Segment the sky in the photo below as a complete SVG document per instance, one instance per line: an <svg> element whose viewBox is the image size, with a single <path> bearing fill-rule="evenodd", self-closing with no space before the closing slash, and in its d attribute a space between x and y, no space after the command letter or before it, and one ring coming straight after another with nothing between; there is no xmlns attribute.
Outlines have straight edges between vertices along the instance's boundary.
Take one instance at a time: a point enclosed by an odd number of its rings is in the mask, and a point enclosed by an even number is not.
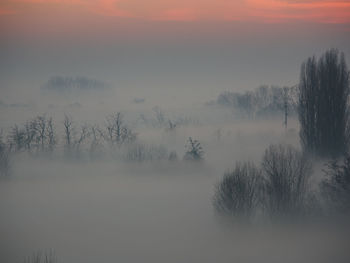
<svg viewBox="0 0 350 263"><path fill-rule="evenodd" d="M133 90L133 97L141 97L151 93L158 93L158 100L168 98L170 103L182 102L189 91L197 101L206 101L215 98L221 91L254 89L260 85L295 85L298 81L301 62L313 55L319 56L328 48L337 48L345 53L348 61L350 56L350 1L344 0L164 0L1 0L0 5L0 84L2 99L12 103L25 103L31 99L36 98L41 86L52 76L60 75L69 76L85 76L107 82L119 90L119 94Z"/></svg>
<svg viewBox="0 0 350 263"><path fill-rule="evenodd" d="M0 6L0 15L22 14L23 15L40 11L51 15L58 9L68 9L83 14L120 17L136 18L150 20L166 20L187 21L210 20L243 21L279 22L294 21L309 21L323 23L350 23L350 2L346 0L237 0L233 1L225 0L218 0L214 1L210 0L3 0Z"/></svg>

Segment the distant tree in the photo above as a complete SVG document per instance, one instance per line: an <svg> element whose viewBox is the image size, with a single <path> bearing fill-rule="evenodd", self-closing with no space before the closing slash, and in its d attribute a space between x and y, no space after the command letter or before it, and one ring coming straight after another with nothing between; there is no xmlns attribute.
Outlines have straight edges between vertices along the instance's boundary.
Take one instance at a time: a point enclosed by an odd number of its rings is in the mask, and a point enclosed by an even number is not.
<svg viewBox="0 0 350 263"><path fill-rule="evenodd" d="M168 155L167 150L164 146L160 145L154 145L152 144L150 145L142 143L137 143L137 142L126 146L125 150L126 150L123 155L123 159L128 162L146 162L157 161L166 160L168 159Z"/></svg>
<svg viewBox="0 0 350 263"><path fill-rule="evenodd" d="M261 172L251 163L237 163L235 168L233 171L225 173L221 181L217 184L213 201L214 207L219 214L227 215L245 219L249 219L254 216L261 199Z"/></svg>
<svg viewBox="0 0 350 263"><path fill-rule="evenodd" d="M75 137L73 142L73 146L75 151L75 156L76 158L80 158L81 156L82 149L81 149L84 143L89 136L90 135L89 133L88 126L86 125L82 125L78 134L79 135Z"/></svg>
<svg viewBox="0 0 350 263"><path fill-rule="evenodd" d="M199 141L195 140L193 140L190 136L186 145L186 152L184 158L184 160L197 161L199 161L203 160L204 152L201 145Z"/></svg>
<svg viewBox="0 0 350 263"><path fill-rule="evenodd" d="M25 130L20 128L16 125L12 127L10 133L8 137L10 148L11 150L16 152L20 151L26 147L26 146L31 144L27 141L26 134L27 134Z"/></svg>
<svg viewBox="0 0 350 263"><path fill-rule="evenodd" d="M309 180L311 173L311 164L305 155L291 146L281 145L271 145L265 152L262 162L262 170L265 182L264 184L265 194L265 209L270 215L283 217L293 215L298 215L304 212L308 204L309 193Z"/></svg>
<svg viewBox="0 0 350 263"><path fill-rule="evenodd" d="M5 176L9 175L10 171L10 152L9 148L3 140L2 134L2 130L1 129L0 136L0 176Z"/></svg>
<svg viewBox="0 0 350 263"><path fill-rule="evenodd" d="M39 137L37 133L38 129L37 128L37 124L36 119L32 119L34 120L28 121L26 122L24 126L24 131L23 129L25 140L25 150L26 148L27 152L31 152L33 149L34 148L38 149L38 143Z"/></svg>
<svg viewBox="0 0 350 263"><path fill-rule="evenodd" d="M13 126L10 133L8 137L9 144L11 150L16 152L18 151L25 150L29 153L32 153L35 149L36 153L49 151L52 152L56 144L56 138L52 118L48 118L44 115L38 116L28 121L21 127L17 125Z"/></svg>
<svg viewBox="0 0 350 263"><path fill-rule="evenodd" d="M42 88L44 89L61 92L69 92L75 90L79 91L86 90L98 90L103 89L107 86L104 82L94 79L92 79L80 76L75 77L65 76L52 76L45 84Z"/></svg>
<svg viewBox="0 0 350 263"><path fill-rule="evenodd" d="M48 146L48 150L49 152L53 152L55 145L56 147L57 142L56 133L55 135L53 120L54 119L50 118L47 120L46 131L46 136L48 141L47 142Z"/></svg>
<svg viewBox="0 0 350 263"><path fill-rule="evenodd" d="M170 120L168 120L168 128L167 126L166 131L170 131L168 132L174 131L176 127L176 123L175 123Z"/></svg>
<svg viewBox="0 0 350 263"><path fill-rule="evenodd" d="M178 159L176 151L172 151L169 153L168 160L171 161L177 161Z"/></svg>
<svg viewBox="0 0 350 263"><path fill-rule="evenodd" d="M163 125L165 121L165 117L163 112L159 106L156 106L152 108L153 111L155 115L158 125L162 126Z"/></svg>
<svg viewBox="0 0 350 263"><path fill-rule="evenodd" d="M290 113L295 107L297 103L294 99L295 97L294 91L295 93L295 89L297 86L298 85L291 87L283 87L283 99L284 117L284 125L287 130L288 126L288 118L290 114Z"/></svg>
<svg viewBox="0 0 350 263"><path fill-rule="evenodd" d="M73 123L72 118L67 115L65 115L63 123L64 127L64 132L65 148L66 153L71 152L72 148L73 138L74 129L73 128Z"/></svg>
<svg viewBox="0 0 350 263"><path fill-rule="evenodd" d="M58 261L55 253L54 250L48 250L48 251L41 252L43 251L38 251L29 256L24 259L24 263L57 263Z"/></svg>
<svg viewBox="0 0 350 263"><path fill-rule="evenodd" d="M90 131L89 134L91 135L91 139L89 151L90 159L95 159L102 156L102 152L103 146L101 140L103 137L103 133L97 125L94 125L90 127Z"/></svg>
<svg viewBox="0 0 350 263"><path fill-rule="evenodd" d="M243 93L233 92L226 91L220 94L217 99L217 104L224 106L232 107L234 110L238 110L241 114L241 115L249 118L264 117L271 116L274 114L284 112L285 114L288 107L288 115L294 114L296 112L296 108L294 103L297 96L297 86L290 87L286 87L270 86L272 87L265 86L261 86L251 91L247 91Z"/></svg>
<svg viewBox="0 0 350 263"><path fill-rule="evenodd" d="M106 140L113 146L115 145L120 146L125 143L129 143L135 141L136 139L136 134L132 132L132 130L127 127L124 122L123 114L121 112L117 112L117 113L108 117L107 118L106 125L107 133L103 135Z"/></svg>
<svg viewBox="0 0 350 263"><path fill-rule="evenodd" d="M64 139L65 143L64 146L64 150L66 157L72 158L73 157L79 159L82 157L82 148L87 139L90 137L90 133L89 128L87 125L82 125L79 130L74 124L72 118L67 115L66 114L63 122L64 126Z"/></svg>
<svg viewBox="0 0 350 263"><path fill-rule="evenodd" d="M306 62L302 64L301 69L299 89L299 108L300 134L301 144L305 150L314 154L322 156L336 156L344 153L348 140L347 130L349 117L348 113L349 81L349 74L343 53L339 54L338 50L331 49L321 56L317 62L315 57L308 58Z"/></svg>

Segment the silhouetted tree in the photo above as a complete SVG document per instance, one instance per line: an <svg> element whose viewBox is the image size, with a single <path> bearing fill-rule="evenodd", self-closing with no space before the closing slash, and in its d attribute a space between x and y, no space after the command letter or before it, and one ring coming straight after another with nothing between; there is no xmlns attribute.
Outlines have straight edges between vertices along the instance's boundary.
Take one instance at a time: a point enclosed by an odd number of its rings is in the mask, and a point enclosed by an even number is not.
<svg viewBox="0 0 350 263"><path fill-rule="evenodd" d="M174 131L176 127L176 123L175 123L170 120L168 120L168 128L167 126L166 131L170 131L168 132Z"/></svg>
<svg viewBox="0 0 350 263"><path fill-rule="evenodd" d="M302 146L306 151L323 156L335 156L344 153L348 140L347 132L348 116L349 77L349 75L343 52L340 55L337 49L328 50L317 62L315 57L308 58L306 62L302 64L300 78L299 91L299 104L300 136Z"/></svg>
<svg viewBox="0 0 350 263"><path fill-rule="evenodd" d="M9 148L3 140L2 134L2 130L0 133L0 176L5 176L9 175L10 171L10 152Z"/></svg>
<svg viewBox="0 0 350 263"><path fill-rule="evenodd" d="M186 151L184 158L184 160L195 161L199 161L203 160L204 152L201 145L200 145L199 141L195 140L193 140L190 136L189 138L186 147L187 150Z"/></svg>
<svg viewBox="0 0 350 263"><path fill-rule="evenodd" d="M311 174L311 164L305 155L291 146L286 146L281 144L279 145L271 145L265 152L262 162L262 170L265 181L264 185L265 193L265 209L271 216L283 216L298 215L302 213L307 205L309 194L309 178Z"/></svg>
<svg viewBox="0 0 350 263"><path fill-rule="evenodd" d="M48 251L41 252L43 251L38 251L29 256L24 259L24 263L57 263L58 261L54 251L52 250L48 250Z"/></svg>
<svg viewBox="0 0 350 263"><path fill-rule="evenodd" d="M50 118L47 120L46 131L46 135L48 142L47 141L48 147L49 152L52 152L57 143L56 135L54 130L54 126L52 118Z"/></svg>
<svg viewBox="0 0 350 263"><path fill-rule="evenodd" d="M327 178L320 183L321 192L327 203L331 212L348 213L350 212L350 155L346 154L342 163L339 165L339 161L335 160L329 163L326 172Z"/></svg>
<svg viewBox="0 0 350 263"><path fill-rule="evenodd" d="M165 117L163 112L159 106L156 106L152 108L153 111L155 115L158 125L161 126L163 125L165 121Z"/></svg>
<svg viewBox="0 0 350 263"><path fill-rule="evenodd" d="M45 116L38 116L37 118L33 120L33 123L35 123L34 127L35 125L36 133L37 137L36 139L39 147L39 144L42 151L43 151L45 146L46 136L46 120Z"/></svg>
<svg viewBox="0 0 350 263"><path fill-rule="evenodd" d="M101 140L103 137L103 133L97 125L94 125L90 127L90 131L89 134L91 135L91 139L89 151L90 159L97 159L95 158L100 157L103 155L102 152L103 146Z"/></svg>
<svg viewBox="0 0 350 263"><path fill-rule="evenodd" d="M11 150L17 152L22 150L26 150L27 152L32 153L34 149L37 153L47 151L52 151L56 144L56 140L52 118L48 118L44 115L38 116L27 122L21 127L17 125L13 126L10 133L8 137L9 144Z"/></svg>
<svg viewBox="0 0 350 263"><path fill-rule="evenodd" d="M168 160L171 161L177 161L178 159L176 151L171 151L168 157Z"/></svg>
<svg viewBox="0 0 350 263"><path fill-rule="evenodd" d="M75 156L76 158L80 158L81 157L81 153L83 144L87 138L88 138L90 134L89 133L88 127L86 125L82 125L78 134L78 136L75 136L73 143L73 146L75 150Z"/></svg>
<svg viewBox="0 0 350 263"><path fill-rule="evenodd" d="M297 103L295 99L296 95L295 89L297 88L297 85L290 87L283 87L283 99L284 117L284 125L287 130L288 124L288 117L290 114L296 108Z"/></svg>
<svg viewBox="0 0 350 263"><path fill-rule="evenodd" d="M228 91L221 93L218 97L216 102L220 105L232 107L236 110L240 111L240 113L247 117L253 118L258 117L264 117L272 115L276 113L286 112L286 105L288 108L288 115L296 113L296 108L294 104L295 97L297 97L296 86L290 87L284 87L272 86L270 87L266 86L262 86L252 91L247 91L243 93L233 92Z"/></svg>
<svg viewBox="0 0 350 263"><path fill-rule="evenodd" d="M107 118L106 126L107 132L106 134L103 134L104 138L113 146L115 145L120 146L125 143L129 143L135 141L136 139L136 134L134 133L125 125L123 115L121 112L117 112L117 113L108 117Z"/></svg>
<svg viewBox="0 0 350 263"><path fill-rule="evenodd" d="M244 164L237 163L235 169L231 172L226 172L223 178L216 187L213 203L217 212L221 214L248 219L254 215L256 211L261 198L261 172L251 163L242 163Z"/></svg>
<svg viewBox="0 0 350 263"><path fill-rule="evenodd" d="M73 134L74 130L73 129L73 125L72 118L67 115L65 115L64 122L63 121L64 129L65 149L66 152L69 153L71 152L73 140Z"/></svg>

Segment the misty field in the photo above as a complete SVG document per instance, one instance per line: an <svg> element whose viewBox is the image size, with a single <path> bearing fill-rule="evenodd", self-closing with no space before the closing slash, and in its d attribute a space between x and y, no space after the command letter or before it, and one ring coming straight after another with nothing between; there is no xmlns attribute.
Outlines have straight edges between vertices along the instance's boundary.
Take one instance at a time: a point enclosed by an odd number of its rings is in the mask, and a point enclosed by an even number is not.
<svg viewBox="0 0 350 263"><path fill-rule="evenodd" d="M128 162L107 157L95 160L65 158L59 155L54 157L22 153L13 158L11 176L1 178L0 203L3 210L1 222L1 255L5 262L21 262L39 251L46 253L53 250L59 262L225 262L346 262L350 255L345 247L348 241L348 225L333 225L316 219L296 224L271 224L258 219L254 222L235 222L216 214L212 204L215 187L226 170L233 167L236 161L253 161L258 165L266 147L272 143L298 144L297 122L291 119L290 130L286 131L279 119L261 122L257 121L240 121L222 126L220 138L212 125L187 125L169 133L167 129L144 128L143 141L161 143L167 148L177 150L179 157L177 161L162 160L158 161ZM195 163L181 160L187 137L191 134L199 134L205 154L205 162ZM323 174L315 172L311 182L316 187Z"/></svg>

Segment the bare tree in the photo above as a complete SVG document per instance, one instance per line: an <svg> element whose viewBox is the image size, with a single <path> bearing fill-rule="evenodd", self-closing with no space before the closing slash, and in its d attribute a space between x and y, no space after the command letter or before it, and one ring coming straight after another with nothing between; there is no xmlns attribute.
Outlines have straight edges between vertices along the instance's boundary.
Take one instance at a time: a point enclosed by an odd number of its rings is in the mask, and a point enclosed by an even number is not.
<svg viewBox="0 0 350 263"><path fill-rule="evenodd" d="M43 251L38 251L34 253L30 256L26 258L25 257L24 263L57 263L57 258L54 251L52 250L48 250L50 251L41 252Z"/></svg>
<svg viewBox="0 0 350 263"><path fill-rule="evenodd" d="M72 147L73 135L73 123L71 117L70 117L67 115L65 115L64 122L63 121L64 127L64 132L65 146L65 150L67 153L71 152Z"/></svg>
<svg viewBox="0 0 350 263"><path fill-rule="evenodd" d="M55 134L54 129L53 122L52 118L48 118L44 115L38 116L27 122L21 128L16 125L13 127L10 133L9 138L10 145L12 150L19 151L24 149L31 154L36 149L36 153L49 151L52 152L56 142Z"/></svg>
<svg viewBox="0 0 350 263"><path fill-rule="evenodd" d="M48 148L49 152L53 152L54 149L56 145L57 141L54 129L53 119L51 118L50 117L47 121L46 130L46 135L48 142Z"/></svg>
<svg viewBox="0 0 350 263"><path fill-rule="evenodd" d="M191 137L190 136L186 145L186 152L184 156L184 160L193 161L202 161L204 157L204 152L202 147L199 141L191 139L193 138Z"/></svg>
<svg viewBox="0 0 350 263"><path fill-rule="evenodd" d="M123 155L123 159L126 161L131 162L146 162L155 161L168 160L168 152L166 148L164 146L160 145L155 145L153 144L149 145L142 143L134 143L132 144L127 146Z"/></svg>
<svg viewBox="0 0 350 263"><path fill-rule="evenodd" d="M44 152L46 137L46 118L43 114L43 116L39 116L35 119L33 121L35 124L36 131L37 137L37 141L40 146L42 152L43 150Z"/></svg>
<svg viewBox="0 0 350 263"><path fill-rule="evenodd" d="M290 113L290 112L294 107L295 103L293 93L295 87L296 89L296 86L292 86L294 87L283 87L283 95L284 113L284 125L287 130L288 124L288 117Z"/></svg>
<svg viewBox="0 0 350 263"><path fill-rule="evenodd" d="M166 131L170 132L175 130L176 126L176 123L175 123L170 120L168 120L168 128L167 126Z"/></svg>
<svg viewBox="0 0 350 263"><path fill-rule="evenodd" d="M101 138L103 138L103 133L97 125L94 125L90 127L90 131L89 133L91 136L91 141L89 150L89 154L91 159L97 159L95 158L102 154L101 152L102 148Z"/></svg>
<svg viewBox="0 0 350 263"><path fill-rule="evenodd" d="M262 169L265 182L264 184L265 196L264 205L267 212L273 216L282 216L298 215L302 213L307 204L309 193L309 178L311 174L311 164L305 155L291 146L278 144L280 145L271 145L265 152L262 162Z"/></svg>
<svg viewBox="0 0 350 263"><path fill-rule="evenodd" d="M6 176L10 174L10 152L9 148L3 140L2 131L1 129L0 134L0 176Z"/></svg>
<svg viewBox="0 0 350 263"><path fill-rule="evenodd" d="M73 146L75 150L75 156L76 158L80 158L81 156L81 149L83 145L83 144L88 137L89 135L89 133L87 125L82 125L79 132L78 136L75 139L74 137Z"/></svg>
<svg viewBox="0 0 350 263"><path fill-rule="evenodd" d="M251 219L254 215L260 202L261 196L261 171L255 167L253 163L237 163L235 168L233 171L225 173L221 181L217 184L213 201L213 205L218 213L221 214L247 219Z"/></svg>
<svg viewBox="0 0 350 263"><path fill-rule="evenodd" d="M16 152L21 150L25 148L27 146L25 145L30 145L26 137L26 131L20 128L16 125L12 127L9 135L8 138L10 146L10 149Z"/></svg>
<svg viewBox="0 0 350 263"><path fill-rule="evenodd" d="M346 129L348 125L349 74L343 53L339 54L337 49L328 50L317 62L315 57L309 58L306 62L302 64L300 77L299 92L299 104L300 136L302 146L306 151L323 156L336 156L344 153L348 140Z"/></svg>
<svg viewBox="0 0 350 263"><path fill-rule="evenodd" d="M136 138L136 134L134 133L124 124L123 115L123 114L119 112L114 115L107 117L106 130L107 128L107 134L104 135L104 138L113 146L115 145L120 146L124 143L129 142L134 142Z"/></svg>
<svg viewBox="0 0 350 263"><path fill-rule="evenodd" d="M152 108L153 111L155 115L158 125L162 126L164 124L165 120L164 114L160 107L158 106L156 106Z"/></svg>
<svg viewBox="0 0 350 263"><path fill-rule="evenodd" d="M34 120L30 121L26 121L24 130L25 136L25 147L28 152L32 152L32 148L37 146L37 138L38 140L37 131L37 123L34 118Z"/></svg>

